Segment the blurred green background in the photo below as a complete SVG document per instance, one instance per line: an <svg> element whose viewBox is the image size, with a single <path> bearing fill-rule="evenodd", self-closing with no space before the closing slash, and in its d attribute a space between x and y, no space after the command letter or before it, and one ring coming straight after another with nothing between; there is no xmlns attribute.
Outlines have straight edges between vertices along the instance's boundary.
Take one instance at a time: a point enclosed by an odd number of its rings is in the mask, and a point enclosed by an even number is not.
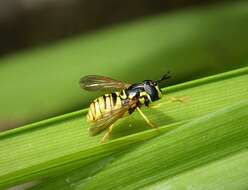
<svg viewBox="0 0 248 190"><path fill-rule="evenodd" d="M157 79L163 74L170 70L172 78L166 85L170 85L242 67L248 65L248 2L244 1L183 1L128 1L124 3L112 1L85 1L81 0L65 1L41 1L21 1L1 2L0 25L1 42L0 49L1 56L0 61L0 130L4 130L47 118L87 107L91 100L99 94L86 92L80 89L78 82L82 76L90 74L104 75L128 82L137 82L146 79Z"/></svg>

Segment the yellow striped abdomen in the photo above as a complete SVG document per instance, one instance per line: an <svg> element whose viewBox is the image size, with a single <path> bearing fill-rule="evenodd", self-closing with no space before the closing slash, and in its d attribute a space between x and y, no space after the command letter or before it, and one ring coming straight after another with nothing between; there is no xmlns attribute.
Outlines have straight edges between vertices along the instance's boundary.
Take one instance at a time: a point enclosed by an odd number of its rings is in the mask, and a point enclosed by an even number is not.
<svg viewBox="0 0 248 190"><path fill-rule="evenodd" d="M94 100L91 104L88 112L87 119L89 122L93 122L103 117L103 115L108 113L115 109L121 108L122 106L122 104L119 92L113 92L115 93L107 94L106 94Z"/></svg>

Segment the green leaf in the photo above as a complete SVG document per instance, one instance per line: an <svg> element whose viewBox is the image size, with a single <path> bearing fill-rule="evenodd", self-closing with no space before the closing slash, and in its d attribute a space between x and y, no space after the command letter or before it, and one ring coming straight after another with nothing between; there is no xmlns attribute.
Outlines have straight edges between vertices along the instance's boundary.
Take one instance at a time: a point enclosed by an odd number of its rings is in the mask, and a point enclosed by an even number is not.
<svg viewBox="0 0 248 190"><path fill-rule="evenodd" d="M124 173L117 178L124 182L120 186L140 187L148 185L146 181L151 185L159 180L164 180L171 176L193 168L224 157L228 155L232 156L236 152L247 146L247 128L243 128L247 121L247 106L246 102L248 98L248 67L170 87L164 89L165 94L161 101L154 104L154 108L144 108L144 113L155 123L160 127L160 133L156 130L148 130L147 124L135 113L131 116L119 121L114 129L112 139L108 144L98 144L101 136L89 137L87 131L86 115L87 109L71 113L8 131L0 134L0 187L6 187L19 183L46 177L56 179L58 183L45 185L55 189L62 188L65 184L60 185L61 180L69 185L76 183L75 187L81 187L87 180L87 187L94 187L106 182L106 189L118 182L109 178L108 181L105 177L120 170ZM130 179L129 170L135 172L127 167L131 165L138 170L147 169L144 175L137 175L136 180ZM168 102L170 96L187 97L184 103ZM168 168L163 168L158 159L164 160L168 158ZM104 181L98 182L94 179L104 179ZM77 180L70 182L71 177ZM169 151L170 155L164 152L164 150ZM152 137L152 141L145 142ZM158 157L161 153L162 158ZM135 156L139 155L140 159Z"/></svg>
<svg viewBox="0 0 248 190"><path fill-rule="evenodd" d="M207 114L186 124L171 132L160 136L141 145L134 150L124 155L120 158L116 159L102 170L93 175L90 175L85 179L76 180L77 184L77 189L113 189L117 188L124 189L140 189L150 185L149 189L167 189L169 188L188 189L192 184L195 189L199 189L205 187L205 189L212 189L211 186L207 186L206 180L202 183L204 177L208 176L208 182L216 184L210 184L218 189L222 188L224 189L231 188L225 179L231 174L225 174L227 168L223 165L220 173L222 178L216 179L210 174L203 176L198 172L203 169L198 167L202 166L207 172L209 170L206 164L213 162L213 164L218 165L215 161L223 162L228 159L236 161L235 167L240 167L239 162L243 163L243 173L239 171L243 176L242 183L245 183L247 189L248 181L247 171L248 169L248 159L243 160L244 155L248 155L248 129L247 125L248 107L248 101L243 101L233 106L229 106L215 112ZM244 189L244 184L240 184L239 179L237 182L229 181L229 183L235 183L231 186L237 187L240 186ZM179 175L185 175L183 172L192 177L192 172L199 175L192 178ZM184 180L178 184L178 179Z"/></svg>
<svg viewBox="0 0 248 190"><path fill-rule="evenodd" d="M192 168L188 171L175 175L171 178L166 179L147 187L147 189L164 189L168 188L177 189L209 189L213 190L214 189L221 189L230 190L237 189L235 190L242 189L247 189L248 173L247 175L248 155L248 150L236 152L223 158L218 158L218 160L213 161L206 164L202 164L202 166L196 168Z"/></svg>

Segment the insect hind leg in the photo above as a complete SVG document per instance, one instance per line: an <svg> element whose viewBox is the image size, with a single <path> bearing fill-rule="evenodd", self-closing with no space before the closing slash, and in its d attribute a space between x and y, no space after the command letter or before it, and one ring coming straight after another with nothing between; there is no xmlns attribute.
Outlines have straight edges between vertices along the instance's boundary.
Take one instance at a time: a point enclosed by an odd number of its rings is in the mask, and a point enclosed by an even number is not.
<svg viewBox="0 0 248 190"><path fill-rule="evenodd" d="M107 131L102 138L100 142L101 143L105 143L110 136L111 136L113 127L114 127L114 124L112 124L107 130Z"/></svg>

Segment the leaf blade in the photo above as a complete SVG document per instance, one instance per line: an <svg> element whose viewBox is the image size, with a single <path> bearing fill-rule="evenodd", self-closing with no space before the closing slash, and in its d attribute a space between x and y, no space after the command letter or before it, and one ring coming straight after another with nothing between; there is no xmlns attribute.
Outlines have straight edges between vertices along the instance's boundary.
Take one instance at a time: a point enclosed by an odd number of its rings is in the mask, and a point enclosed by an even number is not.
<svg viewBox="0 0 248 190"><path fill-rule="evenodd" d="M67 165L68 169L75 161L76 167L102 158L108 154L120 151L124 147L144 140L140 132L133 138L125 137L109 143L103 146L99 146L98 143L101 136L94 138L88 137L85 119L86 110L77 112L34 124L8 132L0 134L0 153L5 156L0 158L0 174L0 185L4 187L10 185L44 176L48 176L59 175L63 165ZM143 110L148 114L150 118L160 126L164 126L182 121L190 120L217 110L228 105L247 99L248 95L247 83L248 79L247 75L248 67L223 74L214 76L199 82L200 84L196 81L194 85L180 85L177 87L172 87L168 88L168 93L162 101L157 104L158 108ZM122 136L129 135L147 128L146 124L138 119L137 114L119 123L119 127L114 130L114 139ZM192 99L184 105L176 103L172 103L168 104L166 97L171 95L175 96L190 95ZM138 127L127 127L132 120ZM154 132L150 131L146 131L149 137L153 137Z"/></svg>

